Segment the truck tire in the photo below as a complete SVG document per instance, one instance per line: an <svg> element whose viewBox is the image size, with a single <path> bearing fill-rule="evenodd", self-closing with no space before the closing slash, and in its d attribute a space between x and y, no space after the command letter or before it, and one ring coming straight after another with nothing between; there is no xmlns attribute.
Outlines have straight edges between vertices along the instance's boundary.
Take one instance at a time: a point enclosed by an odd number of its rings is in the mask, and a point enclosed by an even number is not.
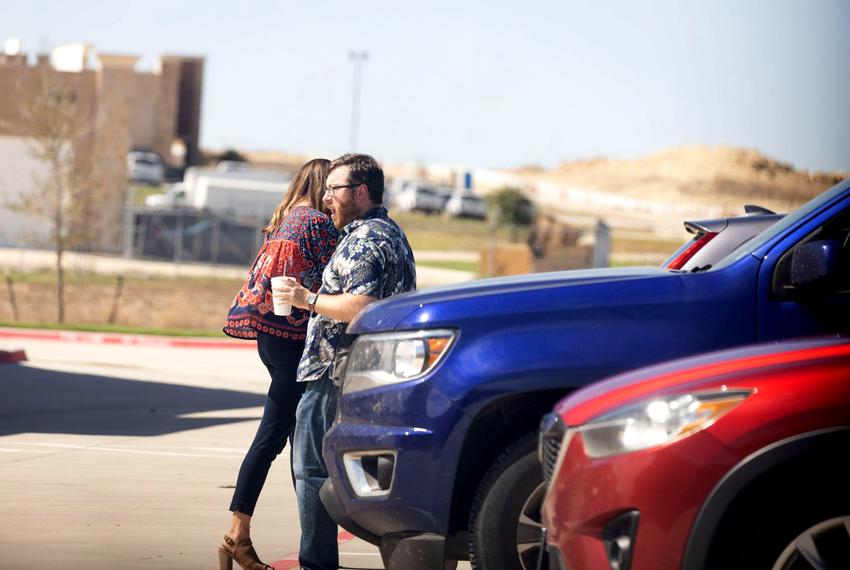
<svg viewBox="0 0 850 570"><path fill-rule="evenodd" d="M544 491L542 471L537 456L538 433L530 432L514 442L490 467L478 489L471 509L469 529L469 549L471 566L477 570L534 570L540 551L541 508Z"/></svg>

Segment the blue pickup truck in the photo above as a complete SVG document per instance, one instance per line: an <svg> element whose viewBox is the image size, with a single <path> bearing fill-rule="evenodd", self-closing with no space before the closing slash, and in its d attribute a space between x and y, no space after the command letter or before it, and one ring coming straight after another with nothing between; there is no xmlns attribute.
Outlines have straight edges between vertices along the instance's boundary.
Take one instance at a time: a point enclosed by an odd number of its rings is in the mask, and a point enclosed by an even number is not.
<svg viewBox="0 0 850 570"><path fill-rule="evenodd" d="M474 569L534 569L539 537L542 477L536 455L536 432L540 419L564 394L610 374L669 359L744 344L850 329L850 178L791 213L705 271L690 272L656 268L581 270L484 280L397 296L368 307L348 328L358 336L347 361L336 422L325 438L324 457L331 476L321 491L324 504L342 527L379 546L387 568L408 570L452 568L458 560L471 559Z"/></svg>

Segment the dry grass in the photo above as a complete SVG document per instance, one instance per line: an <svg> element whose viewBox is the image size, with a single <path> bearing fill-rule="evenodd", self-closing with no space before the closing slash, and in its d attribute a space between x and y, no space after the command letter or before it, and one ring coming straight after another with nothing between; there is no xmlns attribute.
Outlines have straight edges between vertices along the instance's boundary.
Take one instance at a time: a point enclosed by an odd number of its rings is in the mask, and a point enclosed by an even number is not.
<svg viewBox="0 0 850 570"><path fill-rule="evenodd" d="M66 285L66 323L95 325L114 324L119 326L164 329L189 329L201 331L220 331L231 302L242 283L238 280L176 279L130 279L124 283L117 307L114 323L109 323L116 291L116 280L102 277L79 277ZM17 320L37 324L48 324L56 322L56 284L43 277L36 279L13 279L13 288L18 311ZM0 321L15 321L15 317L8 288L4 282L0 302Z"/></svg>
<svg viewBox="0 0 850 570"><path fill-rule="evenodd" d="M422 250L453 251L476 251L484 244L492 242L523 242L528 238L529 227L502 226L494 229L487 221L455 218L411 212L394 212L390 214L404 230L414 251Z"/></svg>

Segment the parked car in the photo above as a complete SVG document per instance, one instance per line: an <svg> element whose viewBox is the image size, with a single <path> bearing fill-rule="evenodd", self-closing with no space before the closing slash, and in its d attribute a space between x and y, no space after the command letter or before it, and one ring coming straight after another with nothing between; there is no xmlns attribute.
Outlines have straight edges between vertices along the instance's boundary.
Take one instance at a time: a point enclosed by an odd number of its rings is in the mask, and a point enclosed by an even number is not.
<svg viewBox="0 0 850 570"><path fill-rule="evenodd" d="M170 185L168 189L165 193L150 194L145 197L145 205L154 208L167 208L169 209L184 206L186 205L186 190L183 182L177 182Z"/></svg>
<svg viewBox="0 0 850 570"><path fill-rule="evenodd" d="M691 272L655 267L582 270L495 278L401 295L370 305L350 325L347 332L358 335L345 366L337 419L325 440L324 457L331 476L321 492L330 513L344 528L379 546L389 568L442 568L445 560L471 559L474 568L499 569L533 568L537 555L543 480L537 457L538 420L567 393L612 374L679 357L753 343L850 328L850 178L775 223L704 272Z"/></svg>
<svg viewBox="0 0 850 570"><path fill-rule="evenodd" d="M419 183L407 183L402 189L393 195L393 205L398 209L402 211L417 211L427 213L439 213L443 212L447 201L449 197L445 191L436 187Z"/></svg>
<svg viewBox="0 0 850 570"><path fill-rule="evenodd" d="M455 191L448 200L445 205L445 213L454 217L465 217L477 219L485 219L487 214L487 205L485 199L481 197L461 190L462 191Z"/></svg>
<svg viewBox="0 0 850 570"><path fill-rule="evenodd" d="M850 444L850 341L833 338L756 346L687 359L622 375L576 392L558 404L554 413L544 419L540 442L541 458L549 489L542 509L549 570L584 569L654 570L661 569L850 569L850 492L844 463Z"/></svg>
<svg viewBox="0 0 850 570"><path fill-rule="evenodd" d="M693 238L685 243L661 265L670 269L677 269L685 271L704 270L723 259L726 255L783 217L784 216L757 206L749 205L745 207L746 216L696 221L687 221L683 223L688 232L694 234Z"/></svg>
<svg viewBox="0 0 850 570"><path fill-rule="evenodd" d="M157 153L143 150L131 150L128 154L126 159L127 167L127 178L132 181L137 182L154 185L160 184L164 181L165 168L162 159Z"/></svg>

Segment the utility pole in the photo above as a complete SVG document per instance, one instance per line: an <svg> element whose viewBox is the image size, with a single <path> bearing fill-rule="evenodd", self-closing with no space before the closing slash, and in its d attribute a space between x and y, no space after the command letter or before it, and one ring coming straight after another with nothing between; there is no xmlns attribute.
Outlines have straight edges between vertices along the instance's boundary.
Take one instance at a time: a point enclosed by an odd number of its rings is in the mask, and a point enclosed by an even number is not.
<svg viewBox="0 0 850 570"><path fill-rule="evenodd" d="M353 62L354 68L354 74L352 104L352 111L350 141L350 152L356 152L357 148L359 118L361 87L361 77L362 65L368 58L368 53L365 51L349 51L349 59Z"/></svg>

